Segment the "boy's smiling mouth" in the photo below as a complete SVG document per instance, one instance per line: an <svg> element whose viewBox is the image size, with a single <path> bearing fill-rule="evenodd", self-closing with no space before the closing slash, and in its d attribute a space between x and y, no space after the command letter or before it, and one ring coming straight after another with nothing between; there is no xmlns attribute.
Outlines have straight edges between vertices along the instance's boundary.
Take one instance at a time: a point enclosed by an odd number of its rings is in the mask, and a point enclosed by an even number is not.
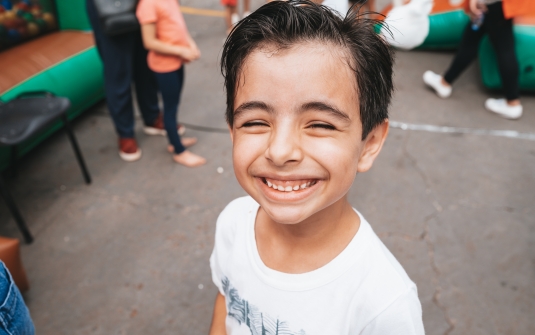
<svg viewBox="0 0 535 335"><path fill-rule="evenodd" d="M312 179L290 180L280 180L264 177L260 177L261 181L270 188L282 192L294 192L306 189L310 187L315 185L318 181L317 179Z"/></svg>

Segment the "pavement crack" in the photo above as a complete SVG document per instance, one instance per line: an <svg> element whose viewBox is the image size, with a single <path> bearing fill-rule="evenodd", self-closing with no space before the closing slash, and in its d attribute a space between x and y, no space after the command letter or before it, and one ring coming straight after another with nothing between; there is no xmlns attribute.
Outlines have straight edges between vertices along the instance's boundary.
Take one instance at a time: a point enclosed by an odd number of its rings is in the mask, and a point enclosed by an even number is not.
<svg viewBox="0 0 535 335"><path fill-rule="evenodd" d="M432 188L430 179L425 172L419 165L416 158L407 149L410 133L405 137L402 148L402 151L405 157L409 160L424 183L430 204L431 204L436 211L424 218L424 230L421 235L421 240L425 241L427 247L429 264L433 272L433 277L432 281L434 288L434 292L432 300L435 305L441 310L448 327L443 335L449 335L455 328L456 320L451 317L448 308L442 303L441 296L443 290L440 281L441 272L436 263L435 254L435 247L430 235L430 226L429 222L434 219L438 220L438 216L443 210L443 208L437 200Z"/></svg>
<svg viewBox="0 0 535 335"><path fill-rule="evenodd" d="M432 301L442 312L445 319L448 324L448 328L444 333L444 335L449 335L455 328L456 320L451 317L447 307L441 302L442 287L440 284L440 278L441 272L436 263L435 256L435 251L434 244L430 237L429 231L430 229L429 222L433 219L438 219L438 212L428 216L425 221L424 229L423 238L427 246L428 252L428 257L431 268L433 272L433 279L432 279L435 290L434 292Z"/></svg>

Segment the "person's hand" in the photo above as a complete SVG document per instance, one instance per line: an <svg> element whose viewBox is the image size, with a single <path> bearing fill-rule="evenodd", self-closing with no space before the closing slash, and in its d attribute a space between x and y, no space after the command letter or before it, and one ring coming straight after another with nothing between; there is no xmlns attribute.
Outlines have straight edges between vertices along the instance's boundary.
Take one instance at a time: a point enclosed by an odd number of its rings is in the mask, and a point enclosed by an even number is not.
<svg viewBox="0 0 535 335"><path fill-rule="evenodd" d="M181 58L187 63L196 60L200 57L200 52L198 49L192 48L188 48L182 52Z"/></svg>
<svg viewBox="0 0 535 335"><path fill-rule="evenodd" d="M198 45L194 45L193 47L192 45L192 48L194 51L196 55L196 58L194 59L199 59L201 57L201 53L198 47L196 46Z"/></svg>
<svg viewBox="0 0 535 335"><path fill-rule="evenodd" d="M471 13L477 17L482 15L486 12L487 8L486 5L479 0L470 0L469 5Z"/></svg>

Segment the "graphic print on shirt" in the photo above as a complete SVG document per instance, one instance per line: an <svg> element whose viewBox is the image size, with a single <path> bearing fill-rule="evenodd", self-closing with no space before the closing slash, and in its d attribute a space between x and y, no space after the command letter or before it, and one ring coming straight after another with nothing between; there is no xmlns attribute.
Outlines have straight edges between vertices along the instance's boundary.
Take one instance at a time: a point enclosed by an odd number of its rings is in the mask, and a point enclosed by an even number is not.
<svg viewBox="0 0 535 335"><path fill-rule="evenodd" d="M224 277L222 280L222 286L226 296L228 316L235 320L241 325L245 325L250 331L252 335L306 335L306 331L302 330L295 332L289 329L289 325L285 322L261 312L258 308L240 297L237 290L231 286L228 278Z"/></svg>

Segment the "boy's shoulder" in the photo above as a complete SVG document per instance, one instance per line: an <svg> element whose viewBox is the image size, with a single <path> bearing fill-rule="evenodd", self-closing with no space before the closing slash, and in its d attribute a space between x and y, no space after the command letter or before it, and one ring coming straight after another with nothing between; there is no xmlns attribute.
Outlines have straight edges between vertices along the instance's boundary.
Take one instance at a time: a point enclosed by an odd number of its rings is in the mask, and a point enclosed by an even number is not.
<svg viewBox="0 0 535 335"><path fill-rule="evenodd" d="M399 262L378 236L373 229L369 222L359 213L361 220L361 229L366 232L364 235L367 240L368 248L367 253L373 260L369 257L365 257L373 268L373 271L381 275L389 274L394 277L389 279L394 279L399 282L400 285L407 288L415 284L410 279L402 266Z"/></svg>
<svg viewBox="0 0 535 335"><path fill-rule="evenodd" d="M227 219L236 218L237 216L241 216L250 214L255 208L257 209L259 205L252 197L248 196L244 196L235 199L230 202L223 210L218 217L218 221L223 219L223 220Z"/></svg>
<svg viewBox="0 0 535 335"><path fill-rule="evenodd" d="M364 292L372 296L371 303L378 309L384 308L390 304L398 298L408 295L417 294L417 288L400 263L380 239L373 230L371 226L359 213L361 220L360 232L363 233L363 238L367 240L363 243L367 246L355 257L360 257L360 262L353 268L354 276L365 274L359 287L359 291Z"/></svg>
<svg viewBox="0 0 535 335"><path fill-rule="evenodd" d="M254 199L249 196L245 196L243 197L237 198L230 202L223 210L220 214L217 220L216 229L216 233L221 230L233 230L238 223L242 222L247 219L250 215L254 215L254 211L258 209L259 205Z"/></svg>

